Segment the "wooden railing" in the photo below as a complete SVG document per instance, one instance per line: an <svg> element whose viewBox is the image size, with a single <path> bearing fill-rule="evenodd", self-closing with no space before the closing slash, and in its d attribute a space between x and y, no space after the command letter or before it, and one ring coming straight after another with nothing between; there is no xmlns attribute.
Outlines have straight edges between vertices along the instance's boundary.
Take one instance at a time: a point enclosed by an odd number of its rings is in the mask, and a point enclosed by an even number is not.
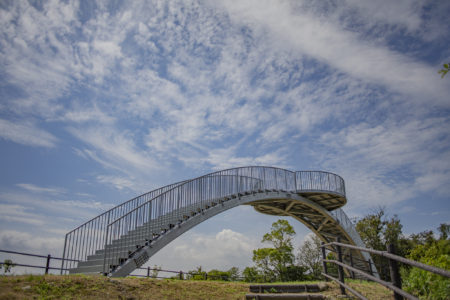
<svg viewBox="0 0 450 300"><path fill-rule="evenodd" d="M368 299L345 283L345 276L344 269L348 270L353 279L355 277L355 273L364 278L378 283L393 291L395 300L405 299L420 299L415 296L408 293L402 289L402 282L398 266L398 262L422 269L445 277L450 278L450 272L446 270L404 258L395 254L395 246L392 244L388 245L387 251L382 251L365 248L341 243L339 237L336 242L332 242L327 244L322 243L322 258L324 270L322 274L326 279L334 281L340 285L342 295L346 295L346 289L360 299ZM386 258L388 260L391 282L386 281L376 277L366 272L356 268L343 262L343 253L342 248L346 248L352 250L356 250L363 251ZM338 266L338 278L328 275L327 263L331 263ZM334 249L337 255L337 260L329 259L326 258L326 254L325 247Z"/></svg>

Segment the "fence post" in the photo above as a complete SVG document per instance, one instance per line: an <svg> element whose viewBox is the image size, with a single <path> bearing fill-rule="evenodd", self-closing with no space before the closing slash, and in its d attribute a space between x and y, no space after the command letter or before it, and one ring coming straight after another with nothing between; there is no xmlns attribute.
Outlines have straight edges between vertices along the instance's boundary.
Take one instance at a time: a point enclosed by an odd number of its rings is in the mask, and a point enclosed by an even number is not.
<svg viewBox="0 0 450 300"><path fill-rule="evenodd" d="M351 250L350 253L350 261L351 267L354 267L353 259ZM354 279L355 279L355 275L354 271L351 271L351 278Z"/></svg>
<svg viewBox="0 0 450 300"><path fill-rule="evenodd" d="M322 244L321 248L322 252L322 260L324 272L326 274L328 274L327 267L327 263L325 262L326 258L326 253L324 244L326 243L322 242L321 244ZM325 281L329 281L330 280L326 277L325 276Z"/></svg>
<svg viewBox="0 0 450 300"><path fill-rule="evenodd" d="M179 279L182 280L183 280L183 273L181 270L179 273Z"/></svg>
<svg viewBox="0 0 450 300"><path fill-rule="evenodd" d="M50 262L51 258L51 256L52 255L48 254L46 263L45 274L47 275L49 271Z"/></svg>
<svg viewBox="0 0 450 300"><path fill-rule="evenodd" d="M147 278L151 277L150 276L150 267L147 267Z"/></svg>
<svg viewBox="0 0 450 300"><path fill-rule="evenodd" d="M368 261L369 267L369 271L371 276L372 275L373 277L374 273L373 275L372 262L370 258Z"/></svg>
<svg viewBox="0 0 450 300"><path fill-rule="evenodd" d="M338 265L339 281L344 284L344 271L342 266ZM342 253L341 246L337 245L338 258L338 262L343 263L342 257ZM340 285L341 294L346 296L346 292L344 287ZM340 243L340 237L337 237L337 242Z"/></svg>
<svg viewBox="0 0 450 300"><path fill-rule="evenodd" d="M402 287L401 279L400 275L397 261L389 258L388 261L389 261L389 265L391 280L392 284L397 287L401 289ZM395 251L395 245L391 243L392 244L388 244L387 251L392 254L396 254ZM402 300L403 298L404 297L394 291L394 299L397 300Z"/></svg>

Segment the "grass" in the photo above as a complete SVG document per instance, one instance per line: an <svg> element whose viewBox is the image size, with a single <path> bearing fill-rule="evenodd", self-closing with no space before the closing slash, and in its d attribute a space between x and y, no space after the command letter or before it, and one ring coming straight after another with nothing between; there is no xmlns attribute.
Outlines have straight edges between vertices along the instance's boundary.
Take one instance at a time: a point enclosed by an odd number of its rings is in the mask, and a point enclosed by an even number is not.
<svg viewBox="0 0 450 300"><path fill-rule="evenodd" d="M69 275L64 276L52 275L21 275L17 276L0 276L0 300L9 299L104 299L138 300L143 299L243 299L249 290L249 284L240 282L198 281L162 280L146 278L129 278L111 279L101 276ZM368 282L353 281L349 280L349 285L359 291L369 299L393 299L391 292L379 285ZM334 283L328 283L329 289L321 293L332 299L336 299L340 293L338 285ZM302 285L306 282L295 282ZM317 282L307 282L308 283L319 283Z"/></svg>

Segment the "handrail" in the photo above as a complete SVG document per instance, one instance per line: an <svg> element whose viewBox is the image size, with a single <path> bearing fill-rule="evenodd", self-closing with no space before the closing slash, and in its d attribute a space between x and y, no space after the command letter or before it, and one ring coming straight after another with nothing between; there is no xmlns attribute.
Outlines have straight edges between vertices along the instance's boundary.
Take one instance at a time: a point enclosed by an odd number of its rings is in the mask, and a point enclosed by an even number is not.
<svg viewBox="0 0 450 300"><path fill-rule="evenodd" d="M127 245L123 240L118 247L107 247L115 240L119 240L121 236L125 235L132 231L136 231L136 241L140 240L142 244L153 231L163 229L163 218L172 219L176 222L183 219L183 215L188 213L188 208L196 205L200 207L215 199L234 194L238 195L243 192L260 189L277 189L298 192L303 190L328 191L334 192L345 197L344 180L338 175L322 171L296 172L273 167L250 166L246 167L232 168L210 173L184 182L158 195L149 201L145 202L108 224L106 232L107 236L104 246L104 272L109 273L109 266L117 265L117 261ZM148 228L151 220L153 229ZM303 178L304 173L309 178ZM138 228L142 228L138 233Z"/></svg>
<svg viewBox="0 0 450 300"><path fill-rule="evenodd" d="M369 299L365 297L355 290L353 289L349 286L341 282L337 279L325 273L322 273L320 274L327 278L334 281L338 284L342 286L346 289L348 290L360 299L363 300L367 300Z"/></svg>
<svg viewBox="0 0 450 300"><path fill-rule="evenodd" d="M162 195L170 192L175 189L179 188L184 185L200 179L202 178L214 176L214 175L222 172L235 170L239 169L250 168L268 168L273 169L280 170L296 174L299 173L309 173L326 174L330 174L335 176L339 178L343 182L343 178L336 174L331 172L319 171L295 171L295 172L280 168L261 166L251 166L247 167L243 167L231 168L211 173L189 180L184 181L163 193L148 201L148 202L155 201ZM135 211L141 208L148 203L143 203L134 209L130 211L124 215L111 222L109 225L126 217ZM345 195L345 189L342 191L344 192L334 191L335 192ZM249 176L239 176L244 178ZM296 186L295 191L299 191ZM322 190L327 191L327 188ZM232 175L225 175L228 176L234 176ZM309 191L311 189L305 189ZM223 174L219 176L224 176Z"/></svg>
<svg viewBox="0 0 450 300"><path fill-rule="evenodd" d="M326 174L330 174L335 176L339 178L343 183L343 178L338 175L330 172L320 171L295 171L295 172L280 168L270 167L251 166L249 167L244 167L232 168L219 171L207 174L190 180L186 180L177 185L152 199L147 202L155 201L164 194L168 194L173 190L179 188L184 185L200 179L202 178L216 176L214 175L221 172L234 170L238 169L249 168L268 168L280 170L296 174L299 173L307 173ZM146 205L148 203L142 203L142 204L130 211L124 215L111 222L109 225L120 219L126 217L130 214ZM238 176L244 178L252 178L247 176L231 175L218 175L221 176ZM345 196L345 189L344 192L334 191ZM316 189L304 189L308 191L311 190L318 190ZM296 188L295 191L300 191L301 189ZM324 189L322 191L328 191L330 190ZM343 215L348 218L344 213Z"/></svg>
<svg viewBox="0 0 450 300"><path fill-rule="evenodd" d="M241 193L250 191L273 190L287 191L295 193L328 193L341 197L336 206L327 207L330 213L357 244L361 244L351 223L343 212L336 208L346 203L344 179L335 173L320 171L292 171L280 168L261 166L249 166L233 168L217 171L192 179L169 185L141 195L125 202L103 213L71 231L66 235L63 256L62 269L70 269L75 267L71 260L78 260L82 262L77 266L87 266L86 261L91 260L99 260L103 258L104 272L109 272L111 266L117 265L145 243L152 239L152 234L160 235L158 230L166 230L185 219L192 212L214 204L221 198L233 195L239 197ZM128 237L120 239L129 233ZM105 261L107 257L111 262ZM131 245L135 249L129 249Z"/></svg>
<svg viewBox="0 0 450 300"><path fill-rule="evenodd" d="M45 274L48 274L48 270L61 270L61 268L55 267L50 267L50 260L64 260L60 257L51 256L50 254L46 255L42 255L30 253L7 250L0 249L0 253L5 253L9 254L26 256L33 257L42 258L47 260L45 265L36 265L24 264L15 262L9 263L1 262L0 260L0 265L4 265L8 264L12 267L25 267L41 269L45 269ZM181 279L183 274L194 275L200 275L203 273L198 273L194 271L188 271L188 272L177 270L179 271L148 267L146 268L138 268L139 270L143 270L147 271L147 275L131 274L128 276L153 277L149 275L149 271L154 271L169 273L180 274L179 278ZM207 277L215 278L219 278L223 279L224 276L218 275L207 275ZM238 276L237 278L243 279L243 277ZM70 269L63 269L64 271L68 271ZM165 277L156 277L159 278L167 278Z"/></svg>
<svg viewBox="0 0 450 300"><path fill-rule="evenodd" d="M369 253L379 255L382 257L390 258L409 265L443 276L450 278L450 272L446 270L411 260L405 258L394 254L392 254L386 251L382 251L371 249L356 246L335 242L331 242L322 246L336 245L352 249L369 252Z"/></svg>
<svg viewBox="0 0 450 300"><path fill-rule="evenodd" d="M178 188L180 186L176 187L175 187L157 196L146 203L144 203L120 217L113 221L109 224L107 225L111 225L116 222L120 221L120 220L125 218L134 213L138 210L145 206L149 203L153 201L154 202L156 202L162 195L167 194L174 190ZM182 185L193 182L199 179L206 177L212 177L212 175L210 174L193 179L189 180L186 180ZM242 178L249 178L251 177L242 176ZM234 176L232 175L220 175L223 176Z"/></svg>
<svg viewBox="0 0 450 300"><path fill-rule="evenodd" d="M150 201L134 209L125 215L110 223L107 227L107 238L105 243L104 262L104 273L109 272L109 265L120 257L120 248L113 250L108 249L107 245L112 243L113 240L117 240L123 235L153 220L157 221L161 217L172 213L178 215L180 220L186 211L182 209L197 204L203 205L207 199L214 193L216 199L227 195L236 194L240 192L241 178L246 180L246 184L252 184L254 179L256 184L262 181L254 177L251 172L250 176L242 174L239 177L239 171L248 168L246 167L241 168L234 168L210 173L187 181L159 195ZM143 239L152 233L148 230L141 233L141 239ZM161 228L163 224L161 219L155 226ZM207 180L211 180L207 186L202 183ZM217 184L218 188L207 189L211 186L216 186ZM222 183L224 178L226 183ZM219 179L219 183L214 181Z"/></svg>
<svg viewBox="0 0 450 300"><path fill-rule="evenodd" d="M395 250L393 244L389 245L388 250L390 251L382 251L346 244L342 243L338 241L320 245L324 249L328 246L337 246L338 255L339 261L326 259L324 250L322 250L324 266L324 276L329 278L326 268L326 262L332 263L358 274L370 280L377 282L394 291L394 295L395 299L399 299L403 296L409 299L418 299L418 298L406 292L401 289L401 280L396 261L403 263L449 278L450 278L450 272L446 270L404 258L393 253ZM366 252L384 257L389 259L390 270L392 283L387 282L354 267L346 264L342 262L342 256L341 247ZM343 272L339 268L339 284L345 288L349 288L343 283L344 279ZM336 278L332 278L333 280L337 280Z"/></svg>
<svg viewBox="0 0 450 300"><path fill-rule="evenodd" d="M171 186L175 186L184 182L185 181L181 181L179 182L162 187L156 189L149 192L144 193L124 202L110 209L91 219L80 225L74 229L68 232L66 235L71 233L94 220L99 218L111 212L124 206L129 203L138 199L146 195L154 192L160 190L167 188Z"/></svg>
<svg viewBox="0 0 450 300"><path fill-rule="evenodd" d="M351 271L359 274L384 286L407 298L410 299L414 300L418 300L420 299L406 292L390 283L383 280L379 279L374 276L368 274L358 269L347 265L338 261L334 260L322 260L325 262L334 263L338 265Z"/></svg>
<svg viewBox="0 0 450 300"><path fill-rule="evenodd" d="M145 203L166 190L183 183L185 181L181 181L151 191L140 195L122 203L93 218L81 225L66 234L65 239L63 253L63 259L61 265L61 270L65 269L69 269L74 266L73 261L80 261L85 260L88 255L92 255L104 245L104 235L106 232L107 225L113 220L127 212L143 202Z"/></svg>

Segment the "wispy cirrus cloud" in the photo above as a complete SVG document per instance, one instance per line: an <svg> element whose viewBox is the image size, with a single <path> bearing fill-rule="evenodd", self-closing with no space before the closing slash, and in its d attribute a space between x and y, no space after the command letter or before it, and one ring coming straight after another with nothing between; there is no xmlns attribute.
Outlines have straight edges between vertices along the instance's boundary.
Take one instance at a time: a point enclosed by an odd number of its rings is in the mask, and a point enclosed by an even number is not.
<svg viewBox="0 0 450 300"><path fill-rule="evenodd" d="M320 2L300 1L189 1L131 1L114 3L45 1L41 3L11 2L0 5L0 71L2 100L0 104L0 141L51 149L55 159L81 162L72 165L64 176L48 172L45 179L34 170L24 169L16 173L40 176L36 181L17 175L15 191L0 194L2 204L22 206L17 211L30 214L30 220L47 221L39 206L58 216L66 225L78 222L110 206L91 197L84 197L82 190L57 194L54 179L88 186L76 178L89 178L89 194L99 193L98 198L111 199L102 192L114 188L114 194L136 193L218 169L250 164L273 165L294 169L324 169L336 172L346 178L351 212L360 213L363 207L397 203L411 204L422 193L433 191L443 204L450 172L448 128L448 81L438 79L437 68L450 54L442 45L449 39L448 13L450 6L445 2L387 1L367 3L349 0ZM195 247L205 246L215 252L214 245L227 241L236 246L233 236L241 237L234 231L222 233L230 238L200 235ZM33 161L51 159L41 152L33 154ZM39 229L52 229L44 223Z"/></svg>
<svg viewBox="0 0 450 300"><path fill-rule="evenodd" d="M135 190L136 188L136 184L134 183L127 177L111 176L100 175L96 177L96 178L98 182L111 185L115 187L116 189L121 190L127 188L131 190Z"/></svg>
<svg viewBox="0 0 450 300"><path fill-rule="evenodd" d="M60 188L56 188L42 187L32 184L28 183L20 183L15 185L30 192L44 193L55 194L60 194L65 192L65 190Z"/></svg>
<svg viewBox="0 0 450 300"><path fill-rule="evenodd" d="M15 222L24 223L36 226L41 226L45 224L45 219L39 216L32 212L29 207L24 206L15 204L0 204L0 220L8 222Z"/></svg>
<svg viewBox="0 0 450 300"><path fill-rule="evenodd" d="M450 166L447 161L450 156L450 146L449 135L446 128L441 125L448 122L441 118L431 118L421 121L416 120L400 121L388 120L375 126L363 122L339 131L331 131L322 135L320 140L323 147L327 148L329 154L320 158L316 155L322 162L323 166L335 169L352 183L348 190L351 196L356 200L353 204L357 207L362 207L371 203L381 205L392 205L413 198L420 193L433 192L443 195L449 192L446 182L450 174ZM397 174L395 179L391 177L393 173Z"/></svg>
<svg viewBox="0 0 450 300"><path fill-rule="evenodd" d="M109 127L97 128L80 129L72 127L67 130L83 142L99 155L105 159L105 166L108 167L121 168L121 166L130 165L135 169L142 171L149 169L157 168L159 166L158 162L144 151L138 149L133 138L133 133L119 131Z"/></svg>
<svg viewBox="0 0 450 300"><path fill-rule="evenodd" d="M384 46L362 40L358 35L342 29L338 24L323 23L313 15L304 14L300 11L291 12L291 2L276 3L268 1L264 2L259 1L247 2L231 1L223 4L235 22L241 22L262 31L268 31L267 36L272 44L282 43L287 47L291 47L340 71L369 82L381 84L394 91L403 93L413 97L417 101L422 102L424 96L433 96L433 104L448 108L448 101L444 100L449 88L443 81L434 80L436 72L435 67L413 60L408 56L392 50Z"/></svg>
<svg viewBox="0 0 450 300"><path fill-rule="evenodd" d="M8 121L9 120L0 119L0 137L4 139L28 146L41 147L51 148L56 146L58 139L52 134L44 130L39 128L30 122L20 123Z"/></svg>

